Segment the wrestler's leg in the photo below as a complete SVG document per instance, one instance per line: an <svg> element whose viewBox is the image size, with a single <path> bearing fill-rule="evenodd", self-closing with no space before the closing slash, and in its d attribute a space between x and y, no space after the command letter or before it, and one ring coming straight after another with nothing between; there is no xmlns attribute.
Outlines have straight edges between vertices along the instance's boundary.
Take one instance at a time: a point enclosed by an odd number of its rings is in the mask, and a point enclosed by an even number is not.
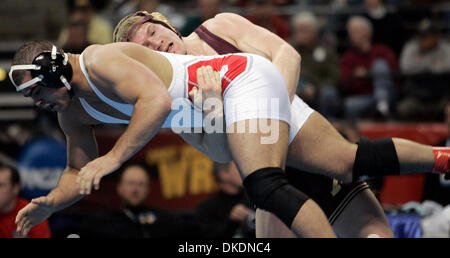
<svg viewBox="0 0 450 258"><path fill-rule="evenodd" d="M359 238L372 237L391 238L393 235L386 217L382 208L373 194L370 189L366 189L361 191L354 197L349 202L334 220L332 226L335 232L341 237ZM255 217L256 225L256 237L261 238L292 238L296 235L288 228L274 215L266 211L257 209Z"/></svg>
<svg viewBox="0 0 450 258"><path fill-rule="evenodd" d="M373 237L392 238L393 236L389 223L384 213L383 209L374 195L368 188L357 194L343 210L335 220L332 225L334 230L340 237L363 238L370 236Z"/></svg>
<svg viewBox="0 0 450 258"><path fill-rule="evenodd" d="M394 143L397 154L399 160L400 168L400 173L404 174L415 173L420 173L431 172L435 161L432 149L432 146L423 145L409 140L398 138L392 138Z"/></svg>
<svg viewBox="0 0 450 258"><path fill-rule="evenodd" d="M336 178L344 182L351 182L353 179L353 169L358 145L349 142L341 136L333 126L322 116L318 113L314 112L305 123L289 147L287 158L287 164L296 168L313 173L317 173ZM397 138L392 138L398 160L400 174L422 173L431 172L435 163L435 159L439 159L441 165L438 169L439 172L448 172L450 152L450 148L443 150L437 150L441 155L435 154L436 148L414 142L409 140ZM395 171L380 171L380 175L395 174Z"/></svg>
<svg viewBox="0 0 450 258"><path fill-rule="evenodd" d="M245 186L245 180L252 172L260 173L261 169L270 168L279 168L284 169L286 155L288 142L288 134L289 126L287 123L276 120L259 119L257 120L245 120L234 123L227 127L227 136L231 153L244 181ZM315 202L309 198L292 217L293 219L290 225L291 228L296 235L302 237L334 237L335 235L323 212ZM260 130L256 133L250 133L249 125L256 122L257 125L260 122L273 128L269 133L265 134ZM268 144L262 144L261 139L270 135L276 134L278 139L274 143ZM235 126L238 128L245 128L245 133L239 133ZM249 188L245 188L248 194ZM273 130L279 130L275 133ZM274 208L280 210L280 207ZM293 190L291 187L289 191Z"/></svg>
<svg viewBox="0 0 450 258"><path fill-rule="evenodd" d="M255 232L257 238L295 238L296 236L281 220L271 213L257 208L255 215Z"/></svg>
<svg viewBox="0 0 450 258"><path fill-rule="evenodd" d="M352 180L352 171L356 153L357 145L349 142L321 115L317 112L313 112L297 134L289 147L287 157L287 164L301 170L325 175L336 178L342 181L348 182Z"/></svg>

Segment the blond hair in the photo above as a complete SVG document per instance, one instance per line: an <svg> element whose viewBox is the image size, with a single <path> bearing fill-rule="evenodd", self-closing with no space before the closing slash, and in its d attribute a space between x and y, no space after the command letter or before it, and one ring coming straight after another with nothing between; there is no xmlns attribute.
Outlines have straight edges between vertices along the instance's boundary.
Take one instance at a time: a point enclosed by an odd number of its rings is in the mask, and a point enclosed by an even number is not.
<svg viewBox="0 0 450 258"><path fill-rule="evenodd" d="M113 34L113 42L125 42L129 41L137 29L135 25L142 20L146 18L150 18L145 22L150 22L163 25L174 32L181 38L181 34L178 31L170 22L164 15L158 12L154 12L150 13L146 11L138 11L138 12L128 15L121 19L115 28Z"/></svg>

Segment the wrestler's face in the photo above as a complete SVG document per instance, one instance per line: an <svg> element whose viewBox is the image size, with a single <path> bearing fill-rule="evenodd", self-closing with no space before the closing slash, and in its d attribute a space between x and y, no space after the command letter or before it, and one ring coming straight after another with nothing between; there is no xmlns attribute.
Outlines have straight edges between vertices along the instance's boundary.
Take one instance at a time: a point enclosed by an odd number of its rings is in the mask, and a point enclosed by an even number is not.
<svg viewBox="0 0 450 258"><path fill-rule="evenodd" d="M35 84L21 91L24 96L32 98L36 106L54 112L60 112L66 110L70 103L71 99L66 87L62 87L58 88L52 88L44 87L41 85ZM32 80L30 73L25 76L25 81Z"/></svg>
<svg viewBox="0 0 450 258"><path fill-rule="evenodd" d="M186 54L186 50L183 42L176 33L167 28L160 24L150 23L152 22L148 22L143 24L136 30L135 34L131 40L131 42L137 43L153 50L164 52L179 54Z"/></svg>

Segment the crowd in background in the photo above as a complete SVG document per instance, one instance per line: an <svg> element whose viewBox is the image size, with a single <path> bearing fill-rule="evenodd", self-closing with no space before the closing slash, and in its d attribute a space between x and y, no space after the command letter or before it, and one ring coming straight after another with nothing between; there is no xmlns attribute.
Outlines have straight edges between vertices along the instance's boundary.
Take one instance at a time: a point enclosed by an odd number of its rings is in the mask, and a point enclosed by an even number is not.
<svg viewBox="0 0 450 258"><path fill-rule="evenodd" d="M27 31L14 33L6 30L4 39L26 40L44 38L52 40L68 52L81 53L87 45L111 43L113 28L123 16L141 10L163 12L184 37L189 35L204 21L223 11L237 12L256 24L266 28L292 44L302 56L302 71L297 93L314 108L330 119L365 119L415 121L437 121L442 119L444 107L449 98L448 81L450 70L450 45L448 41L450 30L450 6L444 1L344 0L231 0L227 1L211 0L171 1L145 0L68 0L58 4L60 9L57 13L53 2L39 1L39 7L44 10L47 5L52 13L35 33ZM21 1L14 1L17 9L26 4ZM10 24L6 21L6 25L0 26L0 31Z"/></svg>
<svg viewBox="0 0 450 258"><path fill-rule="evenodd" d="M112 31L121 18L138 10L157 11L167 16L184 37L189 35L203 22L221 12L228 11L243 15L252 22L271 31L292 44L302 56L301 73L297 93L304 101L332 121L348 120L446 122L450 128L450 3L444 1L404 0L211 0L169 1L147 0L123 0L7 1L0 14L4 21L0 28L0 34L5 42L22 42L38 39L49 39L67 52L80 53L91 44L103 44L112 42ZM92 236L123 237L212 236L217 237L254 237L254 210L247 200L234 165L216 165L213 172L219 187L219 192L198 205L197 209L188 213L167 211L143 205L150 192L148 174L144 165L136 164L123 168L117 189L122 205L121 210L92 214L81 221L71 220L81 234ZM19 193L20 180L16 179L17 167L27 167L33 159L55 167L39 179L55 182L65 164L64 137L58 129L55 115L48 112L35 110L35 119L30 122L4 121L0 123L0 193L0 224L27 201L21 197L29 199L39 196L42 192ZM442 205L449 205L448 188L439 177L431 176L426 181L425 198L434 200ZM52 229L55 236L62 236L71 230L60 225L59 219ZM0 58L10 58L9 45L1 43ZM47 223L41 227L42 237L50 236L49 227ZM439 145L450 146L450 138ZM0 237L8 236L2 230L0 225ZM13 90L0 89L0 94ZM33 174L21 171L21 176ZM33 26L21 26L17 24L33 24ZM29 15L16 15L28 11Z"/></svg>

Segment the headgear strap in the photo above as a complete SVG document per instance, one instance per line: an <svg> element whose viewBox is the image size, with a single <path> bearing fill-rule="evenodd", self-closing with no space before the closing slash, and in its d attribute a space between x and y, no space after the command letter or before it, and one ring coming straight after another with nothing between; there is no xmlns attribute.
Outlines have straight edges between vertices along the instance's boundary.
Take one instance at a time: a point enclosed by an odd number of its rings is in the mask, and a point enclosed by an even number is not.
<svg viewBox="0 0 450 258"><path fill-rule="evenodd" d="M151 22L153 23L160 24L169 29L175 33L181 38L181 34L180 33L169 26L164 22L157 20L155 20L153 16L144 11L139 11L135 13L130 17L139 16L143 16L143 18L136 22L131 28L128 32L127 35L126 41L129 42L130 42L133 34L137 27L147 22Z"/></svg>
<svg viewBox="0 0 450 258"><path fill-rule="evenodd" d="M16 88L17 92L23 90L37 83L41 83L45 87L60 87L65 86L70 93L72 93L69 82L72 78L72 68L68 60L68 56L65 52L64 54L57 53L57 48L53 45L51 51L45 51L38 54L33 60L32 64L16 65L11 66L9 77L12 83ZM33 77L30 81L17 85L12 76L13 72L18 70L31 70L31 74Z"/></svg>

